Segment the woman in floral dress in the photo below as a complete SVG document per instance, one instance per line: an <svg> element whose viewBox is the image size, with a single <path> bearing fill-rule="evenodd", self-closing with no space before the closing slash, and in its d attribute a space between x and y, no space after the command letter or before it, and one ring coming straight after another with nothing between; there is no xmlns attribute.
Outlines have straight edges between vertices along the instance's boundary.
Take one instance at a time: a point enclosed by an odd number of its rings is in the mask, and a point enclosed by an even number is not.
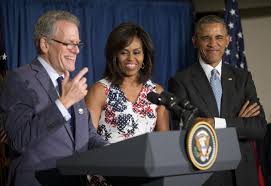
<svg viewBox="0 0 271 186"><path fill-rule="evenodd" d="M163 89L160 85L156 84L150 80L154 59L154 49L153 44L148 34L138 25L131 23L122 23L111 32L108 38L105 50L106 60L106 66L104 78L95 83L89 90L86 100L87 105L92 117L93 125L97 128L97 132L109 143L113 143L153 131L165 131L169 130L168 113L164 106L160 106L153 104L147 100L147 94L150 92L162 93Z"/></svg>
<svg viewBox="0 0 271 186"><path fill-rule="evenodd" d="M106 67L103 79L97 82L90 88L86 97L86 103L91 115L93 125L97 128L97 132L109 143L115 143L136 136L154 131L165 131L169 130L169 126L168 113L164 106L160 106L153 104L147 100L147 94L152 91L160 94L164 90L160 85L153 83L150 79L154 58L154 49L153 44L148 34L138 25L131 23L123 23L114 29L110 34L105 48L106 62ZM110 185L102 176L91 176L90 183L91 186L105 186Z"/></svg>

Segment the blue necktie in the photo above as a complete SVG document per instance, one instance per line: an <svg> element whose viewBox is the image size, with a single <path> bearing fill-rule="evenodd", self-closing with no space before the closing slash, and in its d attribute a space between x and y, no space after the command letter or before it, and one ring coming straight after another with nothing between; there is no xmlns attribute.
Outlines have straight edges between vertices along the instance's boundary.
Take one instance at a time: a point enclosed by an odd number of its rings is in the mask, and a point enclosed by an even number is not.
<svg viewBox="0 0 271 186"><path fill-rule="evenodd" d="M220 116L221 101L222 93L222 89L221 82L219 76L219 72L215 69L214 68L211 72L210 84L212 88L216 101L217 106L219 114Z"/></svg>
<svg viewBox="0 0 271 186"><path fill-rule="evenodd" d="M64 78L61 76L57 78L58 87L57 88L59 95L59 97L62 93L62 82Z"/></svg>
<svg viewBox="0 0 271 186"><path fill-rule="evenodd" d="M68 110L69 114L70 112L71 118L71 119L67 121L68 126L69 125L73 135L74 135L74 117L75 119L74 114L74 110L72 105ZM61 76L57 78L58 87L59 97L62 93L62 82L64 78Z"/></svg>

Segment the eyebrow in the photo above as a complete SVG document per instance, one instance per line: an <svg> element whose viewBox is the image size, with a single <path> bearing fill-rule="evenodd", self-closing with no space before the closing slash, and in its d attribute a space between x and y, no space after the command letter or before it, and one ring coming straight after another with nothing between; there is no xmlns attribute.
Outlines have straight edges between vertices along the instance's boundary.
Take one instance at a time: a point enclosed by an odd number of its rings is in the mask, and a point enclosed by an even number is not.
<svg viewBox="0 0 271 186"><path fill-rule="evenodd" d="M222 34L218 34L213 37L220 37L220 36L224 37L227 36ZM201 37L199 38L212 37L209 35L203 35L198 37Z"/></svg>
<svg viewBox="0 0 271 186"><path fill-rule="evenodd" d="M132 49L135 50L142 50L144 48L140 47L138 48ZM125 48L121 50L125 50L130 51L126 48Z"/></svg>
<svg viewBox="0 0 271 186"><path fill-rule="evenodd" d="M81 41L82 40L76 41L76 42L72 40L68 40L68 42L75 43L80 43Z"/></svg>

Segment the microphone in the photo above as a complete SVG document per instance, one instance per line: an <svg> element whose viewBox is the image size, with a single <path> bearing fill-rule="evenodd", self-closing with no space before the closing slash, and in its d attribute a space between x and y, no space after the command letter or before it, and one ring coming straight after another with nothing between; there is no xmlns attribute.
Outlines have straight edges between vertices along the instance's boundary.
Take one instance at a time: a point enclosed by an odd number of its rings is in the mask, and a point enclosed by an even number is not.
<svg viewBox="0 0 271 186"><path fill-rule="evenodd" d="M173 112L179 119L179 126L181 130L183 127L187 128L190 124L195 116L196 112L197 114L199 109L194 106L186 99L179 100L174 94L164 91L160 94L158 94L154 92L151 92L147 94L147 99L152 103L158 105L163 105L169 110Z"/></svg>
<svg viewBox="0 0 271 186"><path fill-rule="evenodd" d="M147 99L152 103L158 105L164 105L168 110L172 111L178 115L179 117L184 111L185 113L185 109L179 106L178 104L179 100L171 93L169 93L164 91L160 94L158 94L154 92L151 92L147 94Z"/></svg>
<svg viewBox="0 0 271 186"><path fill-rule="evenodd" d="M154 92L149 92L147 95L147 99L152 103L158 105L164 105L161 103L165 101L163 100L162 99L159 94L158 94Z"/></svg>
<svg viewBox="0 0 271 186"><path fill-rule="evenodd" d="M174 94L169 92L164 91L160 94L158 94L154 92L151 92L147 94L147 99L154 104L161 105L165 105L167 109L174 111L174 110L181 111L181 113L187 110L190 111L192 111L194 113L198 112L198 108L191 104L187 99L183 99L181 100L177 98Z"/></svg>

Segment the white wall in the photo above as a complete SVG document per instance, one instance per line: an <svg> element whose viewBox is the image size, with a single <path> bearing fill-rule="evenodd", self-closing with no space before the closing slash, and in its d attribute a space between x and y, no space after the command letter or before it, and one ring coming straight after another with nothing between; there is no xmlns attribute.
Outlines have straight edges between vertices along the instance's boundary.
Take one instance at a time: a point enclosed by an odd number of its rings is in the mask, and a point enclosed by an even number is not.
<svg viewBox="0 0 271 186"><path fill-rule="evenodd" d="M263 106L265 111L267 121L271 123L271 16L267 16L261 17L242 18L242 26L245 43L246 54L248 66L249 71L251 71L256 87L258 95Z"/></svg>

